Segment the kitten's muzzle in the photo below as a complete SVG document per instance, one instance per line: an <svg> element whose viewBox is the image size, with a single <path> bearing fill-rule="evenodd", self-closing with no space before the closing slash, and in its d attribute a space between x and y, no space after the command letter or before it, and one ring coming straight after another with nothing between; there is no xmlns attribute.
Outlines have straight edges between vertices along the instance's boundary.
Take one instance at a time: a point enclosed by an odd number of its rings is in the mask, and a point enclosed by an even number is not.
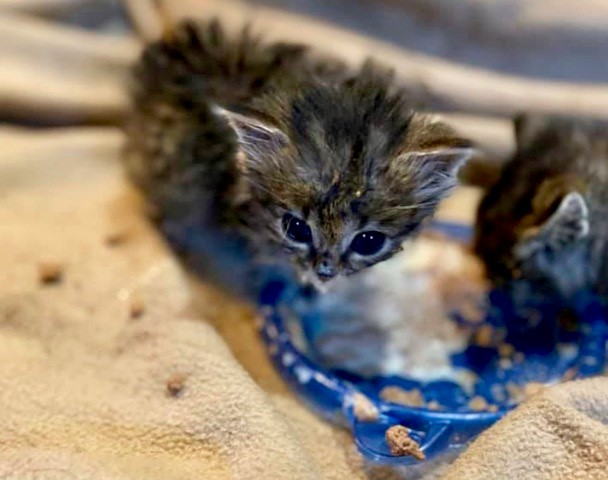
<svg viewBox="0 0 608 480"><path fill-rule="evenodd" d="M316 275L322 282L326 282L330 280L336 276L338 272L337 267L327 260L320 260L316 265L314 270Z"/></svg>

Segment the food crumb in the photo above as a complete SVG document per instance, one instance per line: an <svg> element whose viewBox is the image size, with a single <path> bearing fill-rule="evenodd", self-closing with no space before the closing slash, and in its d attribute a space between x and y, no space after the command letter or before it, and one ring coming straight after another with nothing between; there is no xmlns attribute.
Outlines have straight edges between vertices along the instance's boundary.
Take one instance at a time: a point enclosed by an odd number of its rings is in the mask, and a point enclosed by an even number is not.
<svg viewBox="0 0 608 480"><path fill-rule="evenodd" d="M508 358L512 357L515 352L515 349L512 344L504 343L498 347L498 351L501 358Z"/></svg>
<svg viewBox="0 0 608 480"><path fill-rule="evenodd" d="M167 380L166 385L167 391L171 396L175 397L179 396L182 392L185 385L186 375L179 373L174 374Z"/></svg>
<svg viewBox="0 0 608 480"><path fill-rule="evenodd" d="M385 438L392 454L398 456L411 456L418 460L423 460L426 458L424 453L421 451L420 446L415 440L410 437L408 429L401 425L395 425L388 429L385 434Z"/></svg>
<svg viewBox="0 0 608 480"><path fill-rule="evenodd" d="M489 325L483 325L478 329L477 329L474 335L474 344L484 347L488 347L492 345L492 341L494 336L494 329Z"/></svg>
<svg viewBox="0 0 608 480"><path fill-rule="evenodd" d="M437 401L436 400L432 400L426 404L426 407L427 409L436 411L440 410L443 408L441 404Z"/></svg>
<svg viewBox="0 0 608 480"><path fill-rule="evenodd" d="M105 245L109 247L115 247L120 245L124 243L126 239L126 236L124 232L114 232L110 233L105 236L104 241Z"/></svg>
<svg viewBox="0 0 608 480"><path fill-rule="evenodd" d="M362 394L357 392L353 396L353 411L356 418L360 421L365 422L369 422L374 421L378 419L379 413L376 407L369 398Z"/></svg>
<svg viewBox="0 0 608 480"><path fill-rule="evenodd" d="M136 319L141 317L145 312L145 306L143 302L140 298L132 298L129 308L129 315L131 319Z"/></svg>
<svg viewBox="0 0 608 480"><path fill-rule="evenodd" d="M418 407L425 406L425 401L419 389L406 390L397 386L387 386L381 390L380 395L382 399L390 402L407 406Z"/></svg>
<svg viewBox="0 0 608 480"><path fill-rule="evenodd" d="M498 362L499 367L504 370L511 368L513 363L511 359L507 358L500 358Z"/></svg>
<svg viewBox="0 0 608 480"><path fill-rule="evenodd" d="M63 267L60 263L54 262L43 262L38 265L38 270L39 280L41 284L47 285L56 284L60 283L63 277Z"/></svg>
<svg viewBox="0 0 608 480"><path fill-rule="evenodd" d="M483 411L488 410L489 406L487 400L483 397L479 395L476 395L470 400L468 404L469 408L475 411Z"/></svg>

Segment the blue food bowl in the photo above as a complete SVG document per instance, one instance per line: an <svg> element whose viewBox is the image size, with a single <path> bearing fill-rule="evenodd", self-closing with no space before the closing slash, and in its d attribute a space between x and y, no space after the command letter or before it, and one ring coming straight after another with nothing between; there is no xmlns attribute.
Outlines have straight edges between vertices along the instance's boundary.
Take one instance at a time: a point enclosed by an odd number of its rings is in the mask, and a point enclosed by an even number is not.
<svg viewBox="0 0 608 480"><path fill-rule="evenodd" d="M455 381L431 379L427 382L406 375L370 376L322 367L314 358L314 337L322 333L327 320L316 306L316 293L298 284L288 273L270 267L258 271L258 303L263 319L261 334L274 365L296 394L322 417L351 429L357 446L367 460L378 463L396 465L414 465L422 462L410 456L394 456L384 438L388 427L401 424L409 429L411 437L418 442L427 460L459 450L517 405L521 398L514 398L513 391L531 384L553 384L569 379L587 377L603 373L605 368L608 331L604 308L593 295L583 292L577 297L572 308L576 315L575 328L565 329L558 326L556 306L550 303L531 305L528 311L534 311L535 321L532 325L522 319L505 294L494 290L488 294L488 316L479 325L489 325L504 332L506 341L519 353L516 361L504 362L496 346L470 344L450 357L454 367L471 370L476 379L472 389L468 391ZM415 388L424 400L423 406L410 406L383 400L380 393L386 386L396 386L408 392ZM471 227L446 223L436 223L429 227L458 240L469 239ZM363 398L373 414L364 416L356 413L357 403ZM479 411L471 407L472 398L481 398L489 408ZM290 326L295 324L303 333L302 338L297 338ZM466 324L466 318L454 315L454 322ZM440 409L429 407L440 404Z"/></svg>

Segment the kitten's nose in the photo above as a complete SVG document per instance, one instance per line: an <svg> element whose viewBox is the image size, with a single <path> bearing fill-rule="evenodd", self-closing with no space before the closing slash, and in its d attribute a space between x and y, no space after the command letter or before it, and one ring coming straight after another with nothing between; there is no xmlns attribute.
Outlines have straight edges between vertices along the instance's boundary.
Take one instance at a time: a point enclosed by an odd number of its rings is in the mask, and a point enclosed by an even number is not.
<svg viewBox="0 0 608 480"><path fill-rule="evenodd" d="M315 272L318 277L321 281L325 282L333 278L337 275L337 270L335 266L331 264L328 260L322 260L315 266Z"/></svg>

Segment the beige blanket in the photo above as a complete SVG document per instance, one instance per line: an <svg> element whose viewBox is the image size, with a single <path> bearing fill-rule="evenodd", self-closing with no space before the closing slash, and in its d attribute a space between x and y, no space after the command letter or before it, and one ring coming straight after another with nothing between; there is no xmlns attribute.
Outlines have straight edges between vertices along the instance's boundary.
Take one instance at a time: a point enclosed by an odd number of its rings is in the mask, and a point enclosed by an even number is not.
<svg viewBox="0 0 608 480"><path fill-rule="evenodd" d="M6 127L0 128L0 424L0 479L278 479L403 479L404 472L366 466L355 449L349 434L322 421L297 401L273 370L258 339L254 311L208 286L187 277L141 214L141 202L124 180L117 160L123 137L113 126L35 131ZM455 462L428 474L440 479L608 479L608 380L569 383L536 396L483 435ZM463 191L444 207L444 216L470 215L473 195ZM86 107L74 102L73 114L92 113L95 118L112 118L119 102L106 112L98 102ZM32 98L44 96L40 91L27 96L29 112L36 114ZM45 100L42 105L51 113L58 105ZM13 112L16 104L0 103L0 108ZM89 88L83 79L81 95Z"/></svg>
<svg viewBox="0 0 608 480"><path fill-rule="evenodd" d="M357 478L357 461L349 436L328 426L306 410L288 392L269 365L257 337L252 311L201 285L195 294L199 307L193 307L189 283L153 230L144 223L136 199L123 180L117 159L122 136L113 129L88 129L53 133L18 134L11 130L1 132L0 175L0 226L2 274L0 300L0 478L189 479L193 478L278 479ZM40 267L52 263L60 265L63 275L55 284L42 284ZM234 350L233 354L211 323L216 320Z"/></svg>

